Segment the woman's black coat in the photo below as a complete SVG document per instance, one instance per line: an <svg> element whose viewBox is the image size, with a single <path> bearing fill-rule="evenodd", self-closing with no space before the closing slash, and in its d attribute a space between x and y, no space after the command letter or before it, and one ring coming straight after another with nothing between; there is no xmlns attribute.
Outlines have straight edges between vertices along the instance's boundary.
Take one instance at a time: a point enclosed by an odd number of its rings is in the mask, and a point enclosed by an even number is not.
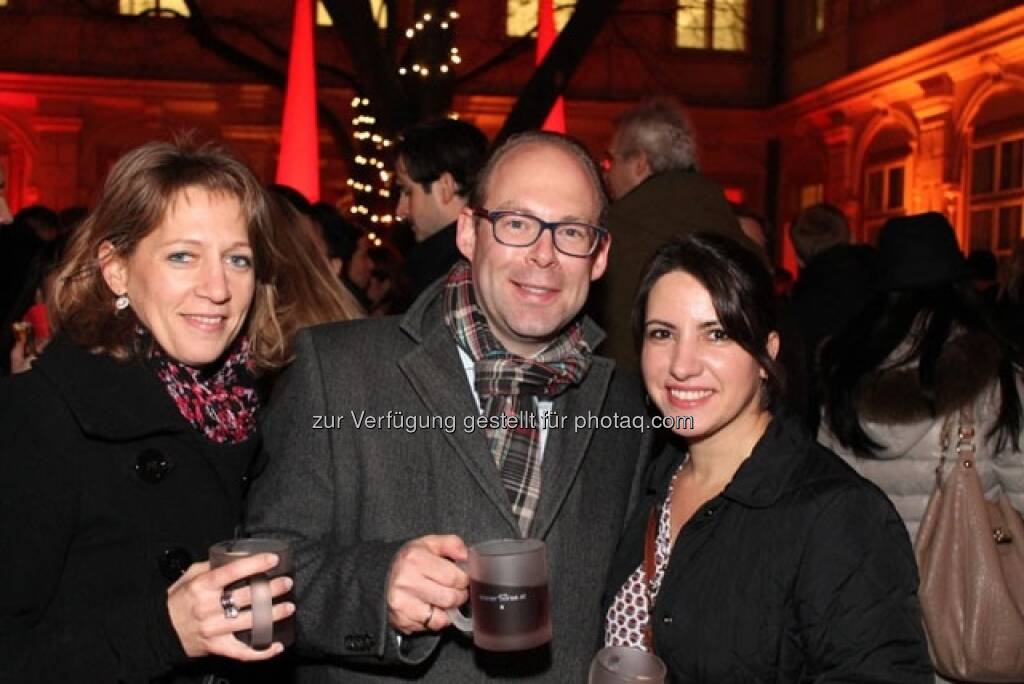
<svg viewBox="0 0 1024 684"><path fill-rule="evenodd" d="M679 532L652 614L656 653L668 664L672 682L743 683L764 682L933 682L916 594L918 579L914 558L904 525L883 493L810 438L795 420L776 418L723 493L705 504ZM625 533L610 574L604 611L625 580L642 563L645 526L652 506L663 501L677 462L656 464L648 494Z"/></svg>
<svg viewBox="0 0 1024 684"><path fill-rule="evenodd" d="M206 440L183 419L153 371L139 363L120 364L105 356L96 356L58 337L29 372L0 382L0 556L5 570L0 575L0 682L143 682L168 673L185 671L186 657L170 623L166 605L168 587L193 561L206 560L209 545L232 535L241 517L244 483L258 440L254 437L239 445L216 445Z"/></svg>

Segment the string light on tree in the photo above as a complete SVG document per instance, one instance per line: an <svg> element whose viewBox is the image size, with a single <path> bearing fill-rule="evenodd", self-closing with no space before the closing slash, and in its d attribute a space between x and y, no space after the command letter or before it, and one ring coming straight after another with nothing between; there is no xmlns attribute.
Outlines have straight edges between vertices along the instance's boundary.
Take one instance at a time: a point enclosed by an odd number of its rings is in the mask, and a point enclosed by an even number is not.
<svg viewBox="0 0 1024 684"><path fill-rule="evenodd" d="M450 45L453 39L454 24L459 18L459 13L454 10L439 14L433 11L427 10L405 31L405 36L410 42L405 63L398 67L399 76L417 75L420 79L449 78L454 66L461 62L457 48L452 46L447 50L429 50L431 45ZM430 53L446 55L439 62Z"/></svg>
<svg viewBox="0 0 1024 684"><path fill-rule="evenodd" d="M385 160L390 159L389 149L393 144L376 126L377 122L369 107L369 99L357 95L352 101L353 112L352 127L353 147L355 151L350 167L352 176L347 182L353 193L352 215L357 218L364 218L375 227L386 227L394 222L392 193L389 188L394 177ZM405 60L398 67L399 75L410 80L410 88L423 89L420 94L436 94L454 87L453 72L461 60L458 48L453 45L455 25L460 15L456 10L439 11L434 7L423 11L403 33L409 42ZM375 233L370 239L378 244L380 239Z"/></svg>
<svg viewBox="0 0 1024 684"><path fill-rule="evenodd" d="M353 192L353 203L350 210L354 218L364 217L374 224L390 224L393 220L391 213L391 194L388 188L391 175L387 170L384 159L388 154L388 150L392 145L392 141L375 128L377 121L369 111L370 99L356 95L351 102L354 112L352 122L354 147L355 153L350 164L351 176L346 182ZM381 238L376 238L378 245Z"/></svg>

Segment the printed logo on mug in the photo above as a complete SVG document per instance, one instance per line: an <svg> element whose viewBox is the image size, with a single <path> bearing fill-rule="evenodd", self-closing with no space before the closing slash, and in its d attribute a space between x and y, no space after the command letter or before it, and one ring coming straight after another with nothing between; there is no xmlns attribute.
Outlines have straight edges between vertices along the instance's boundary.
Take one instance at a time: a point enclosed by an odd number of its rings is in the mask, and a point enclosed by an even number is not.
<svg viewBox="0 0 1024 684"><path fill-rule="evenodd" d="M291 590L276 599L272 597L269 582L279 576L294 576L294 557L290 544L284 540L265 538L243 538L218 543L209 548L211 568L217 568L241 559L262 553L275 553L279 560L277 565L267 572L245 578L226 587L225 593L247 586L251 589L253 626L252 630L242 630L234 633L239 640L257 650L265 650L275 642L280 642L287 647L293 643L295 634L294 615L274 623L271 610L275 604L288 601L295 602Z"/></svg>
<svg viewBox="0 0 1024 684"><path fill-rule="evenodd" d="M476 647L492 651L520 651L541 646L551 641L552 633L546 550L544 542L536 539L499 539L480 543L470 547L467 571L470 579L470 603L473 617L464 616L459 609L448 609L449 616L456 627L473 638Z"/></svg>

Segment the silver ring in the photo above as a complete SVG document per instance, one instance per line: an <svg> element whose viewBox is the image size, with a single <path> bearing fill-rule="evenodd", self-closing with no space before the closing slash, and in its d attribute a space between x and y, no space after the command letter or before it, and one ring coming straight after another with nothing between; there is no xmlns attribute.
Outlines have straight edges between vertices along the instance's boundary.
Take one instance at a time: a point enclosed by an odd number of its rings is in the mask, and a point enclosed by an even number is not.
<svg viewBox="0 0 1024 684"><path fill-rule="evenodd" d="M435 607L432 605L430 605L428 614L424 620L420 623L425 629L429 629L429 624L433 616Z"/></svg>
<svg viewBox="0 0 1024 684"><path fill-rule="evenodd" d="M232 596L230 592L225 592L220 599L220 603L226 619L234 619L238 617L239 613L238 607L234 604Z"/></svg>

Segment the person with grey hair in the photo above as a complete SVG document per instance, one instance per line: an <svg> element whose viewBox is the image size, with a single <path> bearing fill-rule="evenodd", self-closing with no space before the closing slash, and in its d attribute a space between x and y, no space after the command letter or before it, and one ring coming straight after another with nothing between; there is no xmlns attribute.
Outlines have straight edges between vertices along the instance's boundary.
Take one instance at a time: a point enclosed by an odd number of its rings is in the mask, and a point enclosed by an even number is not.
<svg viewBox="0 0 1024 684"><path fill-rule="evenodd" d="M791 238L801 267L805 266L816 256L838 245L846 245L850 243L851 234L846 216L836 207L827 203L818 203L802 209L794 219L791 231Z"/></svg>
<svg viewBox="0 0 1024 684"><path fill-rule="evenodd" d="M616 128L603 162L606 185L614 201L609 208L604 224L614 237L615 247L603 284L599 289L594 315L608 334L601 351L629 370L638 371L640 361L631 336L629 317L633 298L644 266L662 244L694 232L714 232L728 236L757 252L759 248L744 235L720 186L699 172L696 138L692 125L682 108L672 99L655 98L625 112L615 120Z"/></svg>
<svg viewBox="0 0 1024 684"><path fill-rule="evenodd" d="M296 361L280 382L265 425L268 468L253 486L248 513L249 532L288 538L296 548L297 651L316 660L298 667L298 682L479 682L488 680L561 683L583 681L601 629L599 609L606 574L634 492L635 474L645 470L653 432L644 430L640 383L616 373L612 362L593 353L601 332L581 311L592 281L605 271L611 241L599 223L605 203L599 171L584 149L564 136L533 131L510 139L487 163L456 221L456 243L463 259L424 292L404 316L318 327L301 335ZM467 547L500 538L531 538L545 541L550 578L552 643L523 652L497 653L477 649L451 625L447 611L467 601Z"/></svg>

